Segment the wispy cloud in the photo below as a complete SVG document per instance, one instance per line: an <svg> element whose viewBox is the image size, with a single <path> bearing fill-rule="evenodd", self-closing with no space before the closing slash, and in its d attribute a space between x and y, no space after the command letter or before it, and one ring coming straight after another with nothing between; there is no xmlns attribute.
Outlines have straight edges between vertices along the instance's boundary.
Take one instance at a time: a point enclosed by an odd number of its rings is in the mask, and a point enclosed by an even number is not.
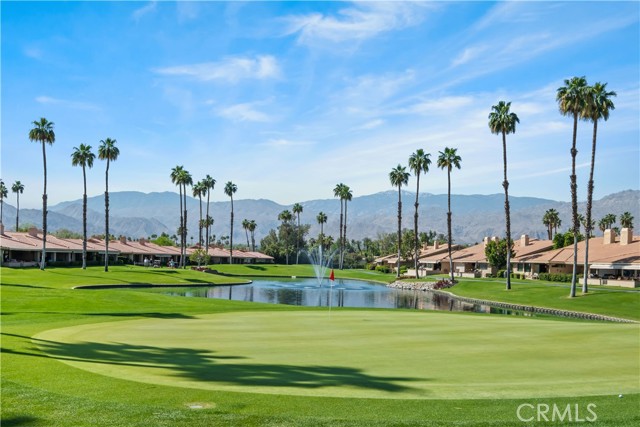
<svg viewBox="0 0 640 427"><path fill-rule="evenodd" d="M320 41L342 42L352 40L365 40L384 32L400 29L416 25L424 20L424 11L427 4L420 2L368 2L355 4L351 7L341 9L336 16L325 14L317 13L287 17L288 27L286 34L298 34L298 42L305 44L313 44Z"/></svg>
<svg viewBox="0 0 640 427"><path fill-rule="evenodd" d="M313 142L309 141L299 141L286 139L282 138L276 139L270 139L263 143L262 145L273 148L280 148L291 147L304 146L313 145Z"/></svg>
<svg viewBox="0 0 640 427"><path fill-rule="evenodd" d="M131 16L135 21L139 21L143 16L150 14L156 11L157 6L157 2L156 1L152 1L137 9L133 12Z"/></svg>
<svg viewBox="0 0 640 427"><path fill-rule="evenodd" d="M233 121L243 122L247 121L252 122L269 122L273 120L269 115L255 108L259 103L242 103L220 109L216 112L220 116Z"/></svg>
<svg viewBox="0 0 640 427"><path fill-rule="evenodd" d="M158 68L151 70L159 75L190 77L200 81L213 81L220 80L230 82L236 82L246 79L256 79L260 80L280 77L280 69L276 58L270 55L262 55L254 57L230 57L218 62L209 62Z"/></svg>
<svg viewBox="0 0 640 427"><path fill-rule="evenodd" d="M70 100L55 98L47 96L39 96L35 98L36 103L37 102L44 105L57 105L63 107L74 109L93 111L96 111L101 109L100 107L94 104L78 101Z"/></svg>

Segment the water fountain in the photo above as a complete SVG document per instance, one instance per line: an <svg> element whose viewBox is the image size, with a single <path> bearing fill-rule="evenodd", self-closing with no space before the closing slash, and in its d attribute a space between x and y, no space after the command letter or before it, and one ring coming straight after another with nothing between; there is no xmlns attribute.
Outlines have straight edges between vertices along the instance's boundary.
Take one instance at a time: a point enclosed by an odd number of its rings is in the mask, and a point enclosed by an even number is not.
<svg viewBox="0 0 640 427"><path fill-rule="evenodd" d="M326 257L323 253L323 249L321 244L319 246L306 252L309 259L313 267L318 284L321 288L322 282L325 276L326 272L330 265L333 257L338 249L332 251Z"/></svg>

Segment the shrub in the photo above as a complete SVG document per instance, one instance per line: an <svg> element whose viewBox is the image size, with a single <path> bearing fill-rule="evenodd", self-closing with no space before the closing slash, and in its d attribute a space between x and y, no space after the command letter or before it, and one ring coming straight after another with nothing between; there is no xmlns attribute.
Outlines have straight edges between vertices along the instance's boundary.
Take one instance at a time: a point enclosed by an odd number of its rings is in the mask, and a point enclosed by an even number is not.
<svg viewBox="0 0 640 427"><path fill-rule="evenodd" d="M391 272L391 269L387 266L381 265L379 265L375 267L375 271L376 271L387 274Z"/></svg>
<svg viewBox="0 0 640 427"><path fill-rule="evenodd" d="M542 280L557 282L571 282L572 278L572 274L554 273L540 273L538 277L541 281Z"/></svg>

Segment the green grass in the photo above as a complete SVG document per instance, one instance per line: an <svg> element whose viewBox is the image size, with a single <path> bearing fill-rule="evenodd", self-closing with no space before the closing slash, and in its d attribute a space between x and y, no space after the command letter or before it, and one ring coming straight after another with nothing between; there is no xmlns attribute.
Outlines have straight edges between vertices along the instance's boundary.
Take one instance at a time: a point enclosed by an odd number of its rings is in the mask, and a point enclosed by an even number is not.
<svg viewBox="0 0 640 427"><path fill-rule="evenodd" d="M246 277L290 277L294 276L299 277L316 277L312 265L297 265L264 264L242 265L216 264L209 266L223 274ZM375 271L359 269L350 269L342 270L334 269L335 277L347 279L357 279L383 283L392 283L395 279L395 274L385 274ZM331 269L327 269L325 277L329 275Z"/></svg>
<svg viewBox="0 0 640 427"><path fill-rule="evenodd" d="M599 425L634 426L640 422L638 387L618 399L616 379L627 382L638 378L638 325L554 321L457 314L379 310L336 310L325 323L326 310L197 298L182 298L125 289L71 290L77 284L132 283L167 283L186 284L213 279L191 270L164 274L152 269L118 267L106 274L99 269L53 269L45 271L0 269L2 308L2 426L274 426L521 425L515 414L519 404L578 405L584 418L587 404L595 404ZM528 359L564 378L589 370L584 375L596 381L582 386L598 393L597 381L611 379L611 388L597 396L584 396L584 390L566 397L540 396L540 384L536 397L522 397L462 399L453 392L435 399L407 398L409 389L400 389L396 398L366 398L356 395L370 389L379 394L395 394L392 387L410 387L422 377L426 390L437 384L444 387L444 374L457 375L455 383L472 382L482 368L500 361L510 377L529 365L517 358ZM222 367L232 369L223 388L211 387L210 368L229 375ZM300 334L314 327L321 340L304 342L318 346L305 353ZM518 337L555 336L555 341L538 347L518 341ZM372 329L398 327L388 338L370 333ZM283 387L289 391L273 395L259 387ZM329 392L333 396L301 395L300 390ZM264 343L271 333L271 338L261 351L251 343L262 337ZM395 379L393 364L385 364L387 352L401 371ZM411 352L424 343L423 356ZM175 381L190 380L189 384L176 388ZM252 369L267 363L272 370ZM501 386L486 389L499 395ZM602 360L604 354L619 364ZM129 327L143 328L133 335ZM87 333L74 338L72 331ZM347 381L345 387L330 384ZM165 333L171 341L162 344ZM318 362L303 359L318 356ZM210 330L211 324L223 329ZM332 334L345 333L344 339ZM628 335L635 327L632 341ZM486 382L474 381L484 387Z"/></svg>
<svg viewBox="0 0 640 427"><path fill-rule="evenodd" d="M636 290L614 290L591 287L587 294L582 294L579 290L575 298L569 298L569 285L546 282L532 281L513 281L511 290L506 290L504 280L461 280L458 284L447 290L453 294L466 297L525 305L599 314L635 320L640 320L640 292Z"/></svg>

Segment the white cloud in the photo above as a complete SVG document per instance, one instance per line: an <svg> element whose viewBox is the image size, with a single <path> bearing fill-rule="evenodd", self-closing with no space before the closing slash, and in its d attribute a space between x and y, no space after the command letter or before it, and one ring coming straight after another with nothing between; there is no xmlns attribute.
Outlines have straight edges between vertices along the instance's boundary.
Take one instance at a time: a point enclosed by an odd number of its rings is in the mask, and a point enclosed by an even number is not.
<svg viewBox="0 0 640 427"><path fill-rule="evenodd" d="M139 21L142 17L148 14L152 13L156 11L157 3L156 1L152 1L137 9L132 13L132 17L135 21Z"/></svg>
<svg viewBox="0 0 640 427"><path fill-rule="evenodd" d="M273 119L268 115L258 110L254 106L259 103L241 103L220 109L217 113L222 117L229 119L229 120L242 122L246 121L255 122L269 122Z"/></svg>
<svg viewBox="0 0 640 427"><path fill-rule="evenodd" d="M55 98L47 96L37 96L35 99L38 103L46 105L56 105L69 108L83 110L88 110L93 111L100 110L100 107L94 104L84 102Z"/></svg>
<svg viewBox="0 0 640 427"><path fill-rule="evenodd" d="M313 145L313 143L309 141L297 141L281 138L277 139L270 139L261 145L267 146L273 148L280 148L289 147L304 146Z"/></svg>
<svg viewBox="0 0 640 427"><path fill-rule="evenodd" d="M483 54L487 50L487 46L481 45L473 46L465 48L452 62L451 66L454 67L465 64L470 61L477 58Z"/></svg>
<svg viewBox="0 0 640 427"><path fill-rule="evenodd" d="M270 55L261 55L253 58L247 57L230 57L218 62L210 62L195 64L173 66L153 69L152 71L158 74L170 76L182 76L191 77L200 81L209 81L222 80L230 82L235 82L245 79L256 79L260 80L273 78L277 78L280 74L280 70L276 58Z"/></svg>
<svg viewBox="0 0 640 427"><path fill-rule="evenodd" d="M289 24L286 35L298 33L298 41L303 44L312 44L317 41L341 42L351 40L364 40L375 36L380 33L408 27L419 24L424 18L423 10L427 4L422 2L369 2L356 4L352 7L341 9L336 16L325 15L320 13L316 13L305 15L290 16L286 18Z"/></svg>
<svg viewBox="0 0 640 427"><path fill-rule="evenodd" d="M443 114L450 115L452 111L466 108L474 103L474 98L470 96L447 96L439 98L431 99L411 105L411 106L395 111L398 113L425 114L432 115L441 115Z"/></svg>
<svg viewBox="0 0 640 427"><path fill-rule="evenodd" d="M377 128L385 123L385 121L381 119L376 119L367 122L355 128L355 130L368 130L372 129Z"/></svg>

